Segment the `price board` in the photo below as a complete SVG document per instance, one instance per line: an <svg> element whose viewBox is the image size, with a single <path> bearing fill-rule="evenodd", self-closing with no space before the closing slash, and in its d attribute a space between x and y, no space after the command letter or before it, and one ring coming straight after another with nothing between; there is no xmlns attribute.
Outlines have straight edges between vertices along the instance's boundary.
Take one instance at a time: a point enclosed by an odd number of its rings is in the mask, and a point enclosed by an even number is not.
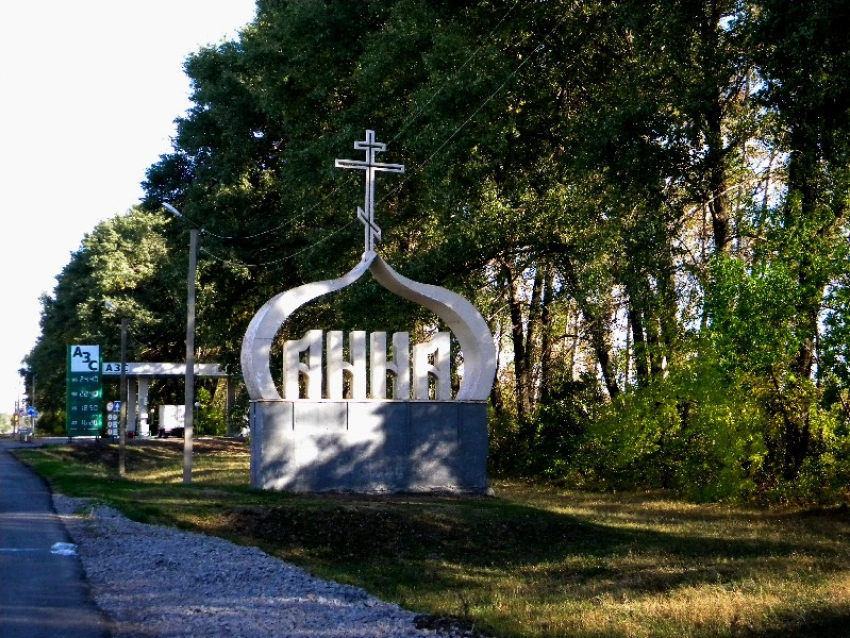
<svg viewBox="0 0 850 638"><path fill-rule="evenodd" d="M102 386L100 348L96 345L73 345L68 347L67 364L66 425L68 437L100 435L102 427Z"/></svg>
<svg viewBox="0 0 850 638"><path fill-rule="evenodd" d="M110 436L114 437L118 437L120 433L119 430L119 426L121 407L121 401L111 401L106 404L107 420L107 431Z"/></svg>

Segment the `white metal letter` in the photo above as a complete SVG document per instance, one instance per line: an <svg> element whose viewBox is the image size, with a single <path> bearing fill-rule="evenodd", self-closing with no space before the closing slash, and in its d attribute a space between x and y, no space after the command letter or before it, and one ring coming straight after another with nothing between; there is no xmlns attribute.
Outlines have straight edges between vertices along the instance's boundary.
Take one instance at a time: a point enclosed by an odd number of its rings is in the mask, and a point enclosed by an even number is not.
<svg viewBox="0 0 850 638"><path fill-rule="evenodd" d="M450 332L437 332L429 342L414 345L414 400L430 400L430 377L434 378L436 386L433 400L451 401Z"/></svg>
<svg viewBox="0 0 850 638"><path fill-rule="evenodd" d="M393 358L392 362L388 361L387 352L387 341L385 332L376 332L370 334L370 396L374 399L387 399L387 372L392 373L392 398L396 400L410 400L410 379L409 332L398 332L393 334L392 343L392 350Z"/></svg>
<svg viewBox="0 0 850 638"><path fill-rule="evenodd" d="M296 399L300 398L299 388L301 375L306 377L307 399L322 399L322 340L323 330L309 330L301 340L287 340L284 344L284 397L288 399ZM301 363L301 353L307 351L307 363Z"/></svg>
<svg viewBox="0 0 850 638"><path fill-rule="evenodd" d="M350 362L344 360L343 347L343 331L328 331L327 337L328 398L334 400L344 400L344 374L347 370L350 375L350 399L366 400L366 331L354 331L349 333L349 340Z"/></svg>

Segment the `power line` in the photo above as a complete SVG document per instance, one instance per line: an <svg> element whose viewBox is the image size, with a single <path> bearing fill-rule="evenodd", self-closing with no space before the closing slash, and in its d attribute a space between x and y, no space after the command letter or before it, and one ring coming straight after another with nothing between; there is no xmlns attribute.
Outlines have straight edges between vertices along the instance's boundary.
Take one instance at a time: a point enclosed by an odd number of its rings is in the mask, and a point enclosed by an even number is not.
<svg viewBox="0 0 850 638"><path fill-rule="evenodd" d="M479 46L452 75L452 78L446 80L436 89L425 103L417 107L414 113L405 120L396 135L391 138L387 144L395 142L403 133L450 83L455 77L477 57L497 30L508 18L522 1L517 0L514 3L485 37ZM339 184L317 202L273 228L268 229L249 235L222 235L205 228L190 218L182 215L188 221L203 233L224 241L240 241L253 239L277 232L295 223L330 199L342 188L344 184ZM319 144L321 138L301 151L302 153L309 152ZM520 10L523 11L533 4L533 0L529 0Z"/></svg>
<svg viewBox="0 0 850 638"><path fill-rule="evenodd" d="M413 114L406 120L402 124L398 132L386 144L390 144L396 141L401 135L415 120L436 98L449 84L450 80L446 80L432 95L423 105L419 106ZM514 10L521 0L517 0L514 4L491 31L487 35L482 43L453 74L452 79L456 78L465 67L483 50L486 43ZM523 8L523 10L533 3L529 1Z"/></svg>
<svg viewBox="0 0 850 638"><path fill-rule="evenodd" d="M278 264L301 255L308 252L342 232L358 220L353 217L350 221L323 237L317 240L307 247L274 260L250 264L245 262L228 259L215 254L202 246L200 250L216 261L235 267L251 268L262 267Z"/></svg>
<svg viewBox="0 0 850 638"><path fill-rule="evenodd" d="M414 173L421 172L428 163L477 116L480 112L522 69L536 54L545 49L545 42L560 26L567 19L567 13L561 18L542 40L522 61L497 89L490 94L462 124L434 151L429 156L426 160L411 169L403 180L389 191L378 203L382 203L388 198L398 192L412 177Z"/></svg>
<svg viewBox="0 0 850 638"><path fill-rule="evenodd" d="M523 59L499 86L479 104L472 114L449 135L425 160L411 169L403 180L389 191L378 203L382 203L402 189L415 173L419 173L484 109L531 60L536 54L545 49L545 43L567 18L566 12L555 25ZM215 260L233 266L253 268L277 264L304 254L341 232L357 220L353 219L311 245L294 253L272 260L252 264L245 262L223 258L202 247L201 250ZM344 184L340 184L318 202L304 210L301 214L288 220L275 228L248 236L227 236L217 234L199 227L201 231L222 240L250 239L272 233L294 223L309 212L317 208L340 190ZM517 1L499 23L503 22L520 1ZM463 65L467 64L478 54L477 50ZM408 126L419 113L412 116L404 126ZM437 94L447 85L448 81L438 89ZM436 98L436 93L426 105ZM391 139L398 140L398 133ZM497 25L488 36L495 32Z"/></svg>

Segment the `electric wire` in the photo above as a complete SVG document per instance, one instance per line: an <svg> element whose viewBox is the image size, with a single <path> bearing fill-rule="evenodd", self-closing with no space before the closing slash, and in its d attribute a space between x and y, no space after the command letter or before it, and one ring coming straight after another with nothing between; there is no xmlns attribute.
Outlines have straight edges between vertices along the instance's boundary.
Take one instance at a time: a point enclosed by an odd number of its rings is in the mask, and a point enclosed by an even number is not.
<svg viewBox="0 0 850 638"><path fill-rule="evenodd" d="M555 25L523 59L520 63L494 91L478 105L471 115L461 124L422 162L412 168L402 181L388 191L377 203L382 203L400 191L404 186L415 174L419 173L479 114L488 103L494 99L521 70L541 51L545 49L545 43L569 16L565 13ZM276 259L258 263L250 263L232 260L218 256L206 249L202 251L219 262L246 268L254 268L277 264L298 256L307 252L328 239L338 234L351 225L357 218L353 218L347 223L333 231L324 238L303 249ZM212 233L211 235L223 239L232 239ZM339 185L330 194L336 193L343 185ZM323 202L319 202L310 209L317 207ZM285 225L295 220L288 220Z"/></svg>
<svg viewBox="0 0 850 638"><path fill-rule="evenodd" d="M543 48L542 44L533 50L501 85L482 102L478 107L426 160L414 167L413 172L421 172L427 164L467 126L477 115L507 84L522 68L530 60L532 56ZM306 253L325 240L317 240L314 244L299 251L271 261L250 264L243 262L236 262L219 257L207 250L203 252L219 261L233 265L238 264L243 267L251 268L267 266L279 263ZM395 194L411 179L412 175L409 175L394 187L376 203L382 203ZM353 219L324 238L328 239L337 234L357 220Z"/></svg>
<svg viewBox="0 0 850 638"><path fill-rule="evenodd" d="M387 143L388 145L396 141L402 134L415 120L451 82L458 74L476 58L499 27L504 23L522 0L516 0L491 31L485 37L482 43L464 62L458 69L453 72L452 77L442 83L425 103L416 108L415 112L405 120L397 133ZM308 207L275 227L247 235L224 235L216 233L203 227L184 215L186 219L203 233L223 241L234 241L249 240L277 232L295 223L320 206L341 190L344 184L339 184L319 201ZM318 140L300 152L309 152L319 144ZM533 4L532 0L523 5L523 11Z"/></svg>
<svg viewBox="0 0 850 638"><path fill-rule="evenodd" d="M253 264L233 260L222 257L213 253L201 245L199 249L214 260L232 267L247 268L252 268L263 267L278 264L308 252L342 232L358 220L353 218L346 223L330 233L315 241L310 245L298 251L286 255L277 259Z"/></svg>
<svg viewBox="0 0 850 638"><path fill-rule="evenodd" d="M273 233L297 222L310 212L316 209L338 192L346 184L340 183L321 199L312 205L307 207L300 213L288 219L276 227L248 235L224 235L216 233L204 227L199 223L180 211L179 216L183 218L193 227L197 228L200 233L210 236L223 241L238 241L254 239L258 237Z"/></svg>
<svg viewBox="0 0 850 638"><path fill-rule="evenodd" d="M536 54L545 49L545 43L567 18L567 14L565 14L530 53L526 55L522 61L516 68L502 83L498 88L489 95L467 119L434 151L422 162L414 167L402 181L388 191L377 203L382 203L387 199L398 192L412 177L416 173L421 172L427 164L467 126L493 98L501 92L504 88Z"/></svg>
<svg viewBox="0 0 850 638"><path fill-rule="evenodd" d="M505 21L514 10L521 0L517 0L514 4L491 31L485 36L484 41L466 60L463 64L454 71L450 80L446 80L431 96L426 102L415 109L415 112L404 121L397 132L387 143L388 145L396 141L402 134L437 97L449 84L449 82L455 79L465 67L469 65L478 55L484 48L484 43L490 39L496 31ZM529 1L523 8L523 10L533 3Z"/></svg>

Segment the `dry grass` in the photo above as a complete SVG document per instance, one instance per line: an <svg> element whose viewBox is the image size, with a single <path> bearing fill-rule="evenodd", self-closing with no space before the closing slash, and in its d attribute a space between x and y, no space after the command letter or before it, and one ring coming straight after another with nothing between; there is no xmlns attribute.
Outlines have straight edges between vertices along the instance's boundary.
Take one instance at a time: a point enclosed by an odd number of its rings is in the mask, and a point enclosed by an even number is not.
<svg viewBox="0 0 850 638"><path fill-rule="evenodd" d="M134 443L128 461L129 481L114 477L115 448L62 448L29 453L27 457L65 493L107 499L137 519L195 529L256 545L323 576L358 585L419 612L463 619L491 635L509 637L733 637L850 636L850 515L846 507L814 511L684 504L660 493L600 495L511 482L495 483L496 498L312 496L265 493L248 489L248 454L245 445L220 441L196 442L194 485L182 486L182 449L177 441Z"/></svg>

